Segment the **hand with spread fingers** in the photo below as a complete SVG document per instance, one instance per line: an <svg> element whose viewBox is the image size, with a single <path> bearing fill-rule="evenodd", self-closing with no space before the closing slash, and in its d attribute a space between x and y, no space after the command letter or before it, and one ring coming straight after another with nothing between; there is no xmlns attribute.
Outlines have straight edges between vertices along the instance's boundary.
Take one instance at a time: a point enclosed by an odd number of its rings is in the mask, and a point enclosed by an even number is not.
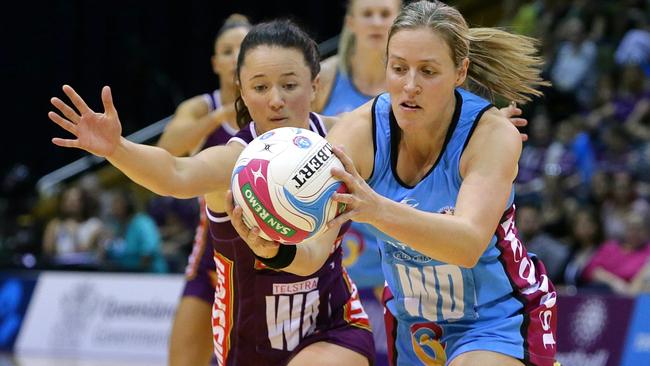
<svg viewBox="0 0 650 366"><path fill-rule="evenodd" d="M51 103L58 109L59 113L49 112L48 116L51 120L76 137L76 139L53 138L52 142L57 146L79 148L99 156L108 157L113 153L119 144L122 130L117 111L113 104L110 88L106 85L102 90L101 96L104 108L104 113L97 113L90 109L83 99L78 95L72 87L64 85L63 90L76 110L58 98L52 98Z"/></svg>
<svg viewBox="0 0 650 366"><path fill-rule="evenodd" d="M242 213L242 207L234 205L232 191L228 190L226 194L225 203L226 212L231 219L231 223L239 235L248 245L253 252L258 256L264 258L273 258L278 252L280 243L263 239L260 235L260 230L257 226L251 229L243 222Z"/></svg>
<svg viewBox="0 0 650 366"><path fill-rule="evenodd" d="M371 223L373 216L380 212L380 208L381 202L384 198L376 193L365 181L358 173L351 158L346 154L341 147L334 146L333 151L343 164L345 171L334 167L332 170L332 176L342 181L347 187L348 193L333 193L333 200L342 203L346 204L346 210L340 215L328 223L329 228L337 225L341 225L350 220L363 223Z"/></svg>

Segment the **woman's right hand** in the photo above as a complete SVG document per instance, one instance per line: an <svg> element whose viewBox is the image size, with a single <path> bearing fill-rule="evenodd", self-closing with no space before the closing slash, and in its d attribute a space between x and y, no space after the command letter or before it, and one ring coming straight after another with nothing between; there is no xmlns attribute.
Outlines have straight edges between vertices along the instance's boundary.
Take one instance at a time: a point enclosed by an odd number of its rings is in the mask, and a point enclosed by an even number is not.
<svg viewBox="0 0 650 366"><path fill-rule="evenodd" d="M223 106L212 112L214 120L218 121L219 125L229 122L236 122L236 111L234 103L230 103Z"/></svg>
<svg viewBox="0 0 650 366"><path fill-rule="evenodd" d="M243 212L241 207L234 205L232 191L228 189L225 199L225 205L226 211L231 220L232 225L240 236L254 253L256 256L264 258L270 258L275 257L278 253L280 243L263 239L260 235L260 229L256 227L249 229L243 221L242 214Z"/></svg>
<svg viewBox="0 0 650 366"><path fill-rule="evenodd" d="M51 99L51 103L57 108L60 113L49 112L48 116L51 120L76 137L76 139L53 138L52 142L57 146L79 148L102 157L109 157L119 145L122 131L117 111L114 106L109 86L103 87L101 95L105 113L97 113L90 109L81 97L69 85L64 85L63 90L77 110L55 97Z"/></svg>

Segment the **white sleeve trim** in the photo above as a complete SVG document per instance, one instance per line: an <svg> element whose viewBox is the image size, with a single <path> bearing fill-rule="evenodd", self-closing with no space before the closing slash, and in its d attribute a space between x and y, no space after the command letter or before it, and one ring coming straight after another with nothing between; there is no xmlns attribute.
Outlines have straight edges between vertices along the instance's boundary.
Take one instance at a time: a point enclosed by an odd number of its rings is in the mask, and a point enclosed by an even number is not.
<svg viewBox="0 0 650 366"><path fill-rule="evenodd" d="M209 210L206 205L206 209L205 209L208 219L213 222L218 223L222 223L230 221L230 217L229 216L221 217L216 217L211 214L210 210Z"/></svg>
<svg viewBox="0 0 650 366"><path fill-rule="evenodd" d="M245 147L249 144L246 141L241 138L237 137L233 137L229 139L227 143L228 144L232 142L239 143Z"/></svg>
<svg viewBox="0 0 650 366"><path fill-rule="evenodd" d="M325 133L326 135L328 131L325 124L322 118L322 116L316 113L313 114L316 116L319 123L322 129ZM311 122L311 119L310 120Z"/></svg>

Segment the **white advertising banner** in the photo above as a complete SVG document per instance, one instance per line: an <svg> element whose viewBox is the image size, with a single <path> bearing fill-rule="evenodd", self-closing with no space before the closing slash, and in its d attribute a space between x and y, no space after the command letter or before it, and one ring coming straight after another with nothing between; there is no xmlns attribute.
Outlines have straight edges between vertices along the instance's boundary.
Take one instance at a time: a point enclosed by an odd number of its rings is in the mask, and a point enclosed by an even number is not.
<svg viewBox="0 0 650 366"><path fill-rule="evenodd" d="M15 351L19 354L41 354L81 356L104 358L119 358L166 359L168 342L175 311L184 282L181 275L124 274L118 273L52 272L44 272L39 278L21 330L15 345Z"/></svg>

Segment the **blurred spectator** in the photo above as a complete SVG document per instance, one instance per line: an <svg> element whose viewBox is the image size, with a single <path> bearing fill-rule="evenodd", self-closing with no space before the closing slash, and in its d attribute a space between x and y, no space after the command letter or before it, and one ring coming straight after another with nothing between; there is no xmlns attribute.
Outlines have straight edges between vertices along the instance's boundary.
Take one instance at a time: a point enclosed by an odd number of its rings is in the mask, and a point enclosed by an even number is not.
<svg viewBox="0 0 650 366"><path fill-rule="evenodd" d="M153 219L147 214L142 212L136 207L137 202L132 192L124 189L114 191L110 223L113 233L112 238L105 243L105 258L108 268L126 271L167 272L167 264L162 254L160 233Z"/></svg>
<svg viewBox="0 0 650 366"><path fill-rule="evenodd" d="M532 118L530 124L529 141L524 145L519 162L519 169L515 184L518 202L539 202L541 199L541 193L544 187L543 181L545 156L548 148L552 141L552 134L550 122L548 115L543 108L539 108Z"/></svg>
<svg viewBox="0 0 650 366"><path fill-rule="evenodd" d="M627 132L636 140L642 142L650 142L650 96L638 102L624 123Z"/></svg>
<svg viewBox="0 0 650 366"><path fill-rule="evenodd" d="M542 230L542 221L539 208L533 205L525 205L517 208L517 216L516 221L520 238L528 251L537 255L543 262L552 281L557 282L562 276L569 253L569 247Z"/></svg>
<svg viewBox="0 0 650 366"><path fill-rule="evenodd" d="M561 181L563 191L571 191L582 183L584 176L589 176L590 172L586 171L583 173L578 170L578 156L586 160L590 155L593 156L588 142L579 146L574 144L577 134L573 119L568 119L559 123L556 130L555 139L547 149L544 159L544 169L546 175L554 176L558 176ZM590 166L585 169L591 169ZM592 163L587 165L594 165Z"/></svg>
<svg viewBox="0 0 650 366"><path fill-rule="evenodd" d="M643 217L647 218L650 211L650 205L644 199L637 197L636 190L636 182L630 173L626 171L621 171L613 175L612 190L612 196L603 203L601 215L602 217L603 227L606 239L622 240L626 234L626 225L625 221L628 214L635 213Z"/></svg>
<svg viewBox="0 0 650 366"><path fill-rule="evenodd" d="M198 224L199 210L199 204L197 199L176 199L172 197L154 196L148 203L146 211L155 221L159 229L161 236L163 253L173 267L169 269L173 272L181 272L186 264L194 238L195 229Z"/></svg>
<svg viewBox="0 0 650 366"><path fill-rule="evenodd" d="M112 196L110 192L103 188L99 178L96 172L88 172L81 176L77 184L89 194L97 205L96 215L101 219L105 220L110 216Z"/></svg>
<svg viewBox="0 0 650 366"><path fill-rule="evenodd" d="M641 68L637 65L624 65L618 72L621 78L617 89L613 99L613 103L614 107L613 114L615 121L619 123L625 123L635 109L639 102L650 99L650 92L647 88L646 78Z"/></svg>
<svg viewBox="0 0 650 366"><path fill-rule="evenodd" d="M629 132L634 132L637 124L642 122L646 115L647 111L647 107L640 103L647 102L650 98L650 92L647 85L647 78L643 73L640 67L636 65L626 65L614 71L617 78L609 76L602 76L599 85L604 87L604 90L598 92L595 103L597 107L588 114L588 124L592 130L601 129L609 125L617 125L632 126L631 130L628 126ZM610 85L615 84L613 79L617 79L616 85L610 93ZM605 82L609 84L601 85Z"/></svg>
<svg viewBox="0 0 650 366"><path fill-rule="evenodd" d="M608 173L601 170L597 170L592 176L587 199L587 203L593 207L595 212L600 212L605 202L610 198L612 189L611 188L611 174Z"/></svg>
<svg viewBox="0 0 650 366"><path fill-rule="evenodd" d="M640 196L647 200L650 200L650 140L635 150L632 155L630 161L630 172L639 179L637 190Z"/></svg>
<svg viewBox="0 0 650 366"><path fill-rule="evenodd" d="M630 28L622 38L615 52L615 59L618 64L633 64L642 65L645 67L650 67L650 32L648 19L646 14L640 9L632 8L628 10L628 18L632 24Z"/></svg>
<svg viewBox="0 0 650 366"><path fill-rule="evenodd" d="M602 228L597 210L592 207L580 207L574 216L572 222L571 249L564 273L564 281L566 285L582 286L582 273L585 267L604 239L602 231Z"/></svg>
<svg viewBox="0 0 650 366"><path fill-rule="evenodd" d="M557 238L566 238L569 234L569 224L568 215L571 210L571 206L575 205L575 200L567 198L562 187L562 180L560 176L552 175L545 175L543 182L544 187L540 206L541 210L542 224L545 231Z"/></svg>
<svg viewBox="0 0 650 366"><path fill-rule="evenodd" d="M635 278L639 274L650 257L650 237L647 225L647 217L635 212L631 212L624 216L625 234L622 240L611 240L604 243L596 252L584 269L583 278L587 283L595 285L602 285L617 293L630 294L630 285Z"/></svg>
<svg viewBox="0 0 650 366"><path fill-rule="evenodd" d="M565 41L560 45L550 70L550 77L553 84L553 92L549 97L549 101L558 114L553 114L558 118L565 118L579 110L577 102L584 106L590 101L596 80L596 74L594 69L597 53L596 44L587 38L583 22L578 18L569 18L562 26Z"/></svg>
<svg viewBox="0 0 650 366"><path fill-rule="evenodd" d="M55 264L63 265L90 264L94 263L96 259L98 244L105 232L103 223L95 215L96 206L92 197L79 186L70 186L63 191L60 197L57 216L49 221L44 232L43 243L43 255Z"/></svg>
<svg viewBox="0 0 650 366"><path fill-rule="evenodd" d="M601 143L597 150L596 156L598 169L612 173L626 170L630 162L631 158L632 148L629 143L629 138L623 126L612 124L601 130L599 139Z"/></svg>
<svg viewBox="0 0 650 366"><path fill-rule="evenodd" d="M633 279L630 284L628 288L628 294L634 296L643 293L650 293L650 261L647 261L642 269Z"/></svg>

